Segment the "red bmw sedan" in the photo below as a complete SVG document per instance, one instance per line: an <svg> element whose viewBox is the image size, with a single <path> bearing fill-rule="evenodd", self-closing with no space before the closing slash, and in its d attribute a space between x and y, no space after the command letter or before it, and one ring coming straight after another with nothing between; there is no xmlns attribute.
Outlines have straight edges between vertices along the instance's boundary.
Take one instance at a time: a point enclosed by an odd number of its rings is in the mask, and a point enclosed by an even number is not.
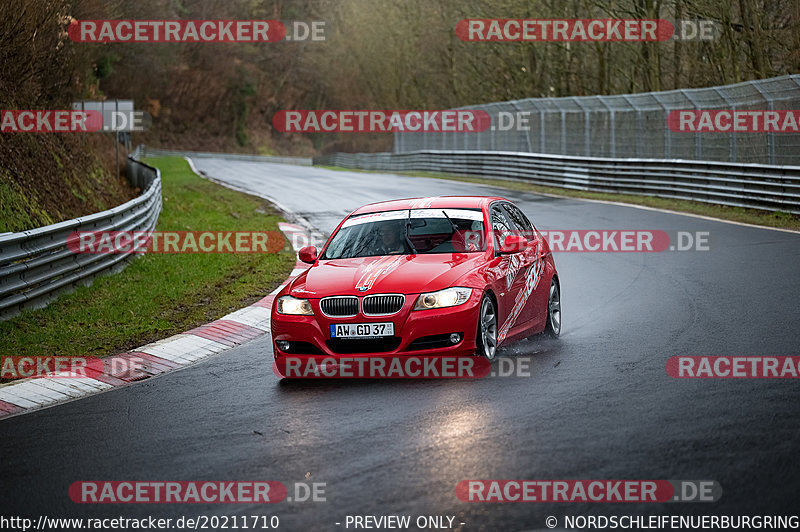
<svg viewBox="0 0 800 532"><path fill-rule="evenodd" d="M271 314L271 330L276 363L283 358L427 355L480 355L492 360L500 346L543 332L557 338L561 331L560 281L548 243L518 207L502 197L451 196L396 200L367 205L352 212L338 226L320 251L311 246L299 250L299 259L313 266L288 283L275 298Z"/></svg>

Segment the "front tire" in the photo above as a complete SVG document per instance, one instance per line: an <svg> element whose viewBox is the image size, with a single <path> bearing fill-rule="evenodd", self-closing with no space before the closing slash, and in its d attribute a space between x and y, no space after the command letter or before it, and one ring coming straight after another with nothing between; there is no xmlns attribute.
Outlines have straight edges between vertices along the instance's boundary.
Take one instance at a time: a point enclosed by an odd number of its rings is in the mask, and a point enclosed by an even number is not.
<svg viewBox="0 0 800 532"><path fill-rule="evenodd" d="M488 294L484 294L480 307L478 320L477 341L477 346L476 353L481 356L485 356L489 360L494 360L497 349L497 310L493 300Z"/></svg>
<svg viewBox="0 0 800 532"><path fill-rule="evenodd" d="M547 314L547 321L545 330L545 334L552 338L556 338L560 336L562 325L560 290L557 280L554 277L551 281L548 299Z"/></svg>

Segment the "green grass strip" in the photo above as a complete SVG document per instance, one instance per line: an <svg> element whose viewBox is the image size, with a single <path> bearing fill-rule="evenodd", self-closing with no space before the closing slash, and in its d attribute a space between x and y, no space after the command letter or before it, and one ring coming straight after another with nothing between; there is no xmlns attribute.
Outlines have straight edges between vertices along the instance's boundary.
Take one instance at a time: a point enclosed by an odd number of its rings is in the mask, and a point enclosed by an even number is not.
<svg viewBox="0 0 800 532"><path fill-rule="evenodd" d="M0 322L0 356L104 356L116 354L206 323L266 296L288 276L297 259L287 245L281 253L211 254L148 254L135 259L120 274L98 277L91 286L78 288L75 292L61 297L44 309L26 312L8 321ZM146 161L162 170L163 208L157 227L158 231L217 231L230 230L253 231L276 231L282 216L265 200L228 189L196 176L183 158L165 157Z"/></svg>

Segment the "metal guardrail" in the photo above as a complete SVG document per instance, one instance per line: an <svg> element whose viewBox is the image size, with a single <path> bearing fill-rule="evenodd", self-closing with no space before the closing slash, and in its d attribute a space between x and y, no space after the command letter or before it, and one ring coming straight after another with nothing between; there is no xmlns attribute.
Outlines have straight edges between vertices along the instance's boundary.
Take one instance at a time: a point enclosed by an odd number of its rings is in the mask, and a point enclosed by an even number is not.
<svg viewBox="0 0 800 532"><path fill-rule="evenodd" d="M174 156L196 158L215 158L222 159L265 163L288 164L304 166L312 166L312 158L273 156L266 156L243 154L239 154L208 152L203 152L155 149L141 146L136 148L145 157Z"/></svg>
<svg viewBox="0 0 800 532"><path fill-rule="evenodd" d="M75 254L67 246L67 237L75 231L150 231L154 229L162 206L160 171L136 160L138 149L127 160L127 175L132 185L144 191L140 196L117 207L94 214L27 231L0 235L0 320L8 319L25 309L42 307L63 293L71 291L80 284L85 284L98 275L118 270L125 266L124 260L131 254Z"/></svg>
<svg viewBox="0 0 800 532"><path fill-rule="evenodd" d="M800 215L800 166L777 166L743 163L730 163L706 161L585 157L496 151L461 151L427 150L401 153L363 153L357 154L335 153L314 158L314 164L369 170L396 172L427 171L501 179L523 180L535 184L580 190L692 200L701 202L769 210L778 210Z"/></svg>

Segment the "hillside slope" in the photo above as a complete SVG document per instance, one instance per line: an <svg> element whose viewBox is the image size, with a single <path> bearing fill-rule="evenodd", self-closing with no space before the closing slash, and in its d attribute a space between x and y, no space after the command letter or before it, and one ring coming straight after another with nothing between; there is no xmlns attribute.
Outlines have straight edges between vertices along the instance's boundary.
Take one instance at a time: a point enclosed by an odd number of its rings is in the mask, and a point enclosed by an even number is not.
<svg viewBox="0 0 800 532"><path fill-rule="evenodd" d="M136 196L138 191L129 186L124 178L117 180L114 168L113 140L104 135L96 134L82 138L75 136L64 136L53 134L0 134L0 233L22 231L101 211L123 203ZM110 158L104 154L110 150Z"/></svg>

